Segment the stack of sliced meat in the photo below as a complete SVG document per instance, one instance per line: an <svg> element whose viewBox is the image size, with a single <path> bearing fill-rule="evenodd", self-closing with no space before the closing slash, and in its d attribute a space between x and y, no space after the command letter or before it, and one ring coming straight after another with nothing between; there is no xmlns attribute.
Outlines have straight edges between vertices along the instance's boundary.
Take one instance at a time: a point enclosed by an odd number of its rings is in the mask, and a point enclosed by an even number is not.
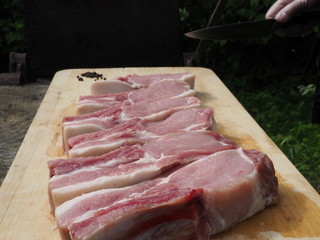
<svg viewBox="0 0 320 240"><path fill-rule="evenodd" d="M212 235L225 230L275 203L277 199L277 180L271 160L264 154L256 150L245 150L239 147L232 141L213 131L214 125L212 108L200 108L200 102L194 95L193 85L195 76L189 73L163 74L141 76L131 75L111 80L95 82L92 86L92 95L81 97L76 110L79 115L63 118L63 137L65 150L69 158L49 161L50 178L48 188L50 202L62 239L209 239Z"/></svg>

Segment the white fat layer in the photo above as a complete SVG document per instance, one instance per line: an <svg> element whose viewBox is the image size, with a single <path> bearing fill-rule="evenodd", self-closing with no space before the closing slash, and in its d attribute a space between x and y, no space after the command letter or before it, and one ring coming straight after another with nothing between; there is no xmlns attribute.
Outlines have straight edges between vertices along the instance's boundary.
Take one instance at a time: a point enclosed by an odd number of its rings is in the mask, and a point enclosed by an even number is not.
<svg viewBox="0 0 320 240"><path fill-rule="evenodd" d="M132 193L127 197L132 198L139 198L140 197L150 190L149 188L144 191L139 193ZM121 200L119 201L117 202L119 202L123 201Z"/></svg>
<svg viewBox="0 0 320 240"><path fill-rule="evenodd" d="M182 81L186 81L190 86L193 90L194 89L195 75L190 73L189 73L187 74L186 74L183 76L181 78Z"/></svg>
<svg viewBox="0 0 320 240"><path fill-rule="evenodd" d="M136 103L131 99L132 92L131 91L128 95L128 102L132 105Z"/></svg>
<svg viewBox="0 0 320 240"><path fill-rule="evenodd" d="M76 223L81 222L93 216L95 212L109 208L109 207L120 203L125 202L132 198L131 194L128 198L123 198L115 202L110 205L101 208L95 209L94 209L87 211L81 215L75 218L72 222L72 223ZM107 189L111 191L121 190L124 188L120 188L116 189ZM72 200L65 202L67 203L71 201ZM58 208L60 208L61 204ZM95 191L94 193L96 193ZM87 195L86 193L85 195Z"/></svg>
<svg viewBox="0 0 320 240"><path fill-rule="evenodd" d="M184 131L188 132L194 130L192 129L196 129L202 126L204 124L200 123L198 124L193 124L183 129L183 131ZM198 129L198 131L201 131L205 129L203 129Z"/></svg>
<svg viewBox="0 0 320 240"><path fill-rule="evenodd" d="M109 161L106 163L102 165L104 166L98 165L97 166L101 168L102 167L114 167L119 165L123 163L127 163L127 159L113 159Z"/></svg>
<svg viewBox="0 0 320 240"><path fill-rule="evenodd" d="M254 184L253 194L254 198L252 203L250 209L245 217L246 218L247 218L253 215L259 211L263 210L265 207L266 199L263 198L263 194L264 190L261 188L260 184ZM256 171L255 169L254 172L249 176L254 180L251 180L257 183L260 183L260 180Z"/></svg>
<svg viewBox="0 0 320 240"><path fill-rule="evenodd" d="M129 85L132 87L130 88L137 89L145 87L143 84L135 83L135 82Z"/></svg>
<svg viewBox="0 0 320 240"><path fill-rule="evenodd" d="M96 211L98 210L102 210L108 208L109 206L107 207L98 209L90 210L75 218L72 222L73 223L77 223L85 220L93 216Z"/></svg>
<svg viewBox="0 0 320 240"><path fill-rule="evenodd" d="M223 146L225 146L229 145L229 144L222 142L219 143ZM218 151L217 153L219 153Z"/></svg>
<svg viewBox="0 0 320 240"><path fill-rule="evenodd" d="M119 146L123 145L127 143L133 144L139 142L139 139L128 139L123 139L123 140L107 142L103 144L97 144L85 147L81 147L81 144L77 145L73 148L69 150L69 158L83 157L92 156L97 156L108 152L119 147Z"/></svg>
<svg viewBox="0 0 320 240"><path fill-rule="evenodd" d="M156 121L164 119L167 116L171 113L181 110L189 108L200 107L200 103L192 103L194 104L170 108L156 113L151 114L147 116L137 117L138 118L143 120L152 121ZM128 117L125 115L127 114L122 111L120 115L120 119L123 121L127 121L131 119L132 119L132 117Z"/></svg>
<svg viewBox="0 0 320 240"><path fill-rule="evenodd" d="M164 118L169 114L176 111L188 108L199 107L200 105L200 103L193 103L195 104L171 108L171 109L161 111L157 113L152 114L147 116L142 117L142 119L150 121L155 121L160 120Z"/></svg>
<svg viewBox="0 0 320 240"><path fill-rule="evenodd" d="M264 203L262 200L259 187L258 187L256 183L255 187L256 187L254 194L258 198L255 198L255 202L253 203L251 208L249 212L246 217L246 218L252 215L256 212L264 208ZM115 204L119 203L124 202L131 198L139 197L147 192L150 189L146 189L144 192L138 193L133 193L126 198L120 200L114 203ZM90 211L89 211L77 218L75 222L79 222L84 220L92 216L95 211L100 210L98 209ZM224 229L226 224L225 220L220 216L213 210L214 208L210 209L215 217L215 218L219 218L219 221L218 221L221 225L221 229ZM238 151L242 158L252 164L253 164L251 159L247 157L248 156L244 153L243 149L239 149L235 150ZM164 184L170 181L170 179L171 175L166 178L165 178L160 182L156 185ZM253 181L256 176L256 172L254 169L254 173L249 176L253 178ZM200 159L204 161L207 157ZM216 153L214 154L223 154L220 152ZM110 189L110 191L115 191L115 189ZM94 195L97 193L92 193L89 195ZM233 149L231 150L226 150L229 151L236 151ZM109 207L109 206L104 208L100 208L100 209L104 209ZM68 201L67 204L63 204L67 206L68 206ZM78 197L80 200L81 202L81 197ZM105 191L107 190L102 190Z"/></svg>
<svg viewBox="0 0 320 240"><path fill-rule="evenodd" d="M96 191L81 195L70 200L65 202L59 206L55 209L55 215L57 219L61 216L66 213L75 206L79 204L81 204L81 202L92 197L102 194L103 195L108 193L109 192L113 192L118 190L122 190L123 188L119 189L104 189Z"/></svg>
<svg viewBox="0 0 320 240"><path fill-rule="evenodd" d="M88 121L96 120L100 120L100 118L98 117L92 117L88 119L84 119L78 120L76 119L72 121L68 121L63 123L64 127L69 127L73 128L71 127L76 126L78 127L77 125L83 126L81 125L84 124Z"/></svg>
<svg viewBox="0 0 320 240"><path fill-rule="evenodd" d="M96 111L101 110L111 105L112 104L107 105L103 104L81 104L83 105L78 105L76 108L76 115L81 115L89 113Z"/></svg>
<svg viewBox="0 0 320 240"><path fill-rule="evenodd" d="M252 165L253 165L253 163L251 159L245 154L243 148L238 148L237 150L243 159Z"/></svg>
<svg viewBox="0 0 320 240"><path fill-rule="evenodd" d="M189 91L185 91L178 95L170 97L173 99L177 98L190 97L195 95L196 91L194 90L187 90Z"/></svg>
<svg viewBox="0 0 320 240"><path fill-rule="evenodd" d="M138 164L142 163L146 164L154 162L160 160L161 158L160 159L156 159L147 152L143 155L145 156L141 158L137 161L134 163L140 163Z"/></svg>
<svg viewBox="0 0 320 240"><path fill-rule="evenodd" d="M95 120L98 121L112 121L113 119L113 117L111 116L107 116L103 117L93 117L85 119L78 120L76 119L72 121L64 122L63 125L65 127L82 127L84 125L95 125L91 123L91 122Z"/></svg>
<svg viewBox="0 0 320 240"><path fill-rule="evenodd" d="M99 97L101 98L93 99L83 99L79 101L78 105L85 104L103 104L103 102L102 101L100 102L96 100L103 100L109 102L107 103L115 101L118 102L114 97Z"/></svg>
<svg viewBox="0 0 320 240"><path fill-rule="evenodd" d="M119 116L119 120L123 122L127 121L133 118L128 118L124 112L125 111L121 111L120 115Z"/></svg>
<svg viewBox="0 0 320 240"><path fill-rule="evenodd" d="M81 110L86 109L84 110L90 109L88 110L92 109L105 108L106 105L109 106L113 103L107 103L109 104L98 102L82 102L81 104L79 103L76 107L77 110ZM88 112L90 112L89 110Z"/></svg>
<svg viewBox="0 0 320 240"><path fill-rule="evenodd" d="M87 172L90 172L98 170L105 167L110 167L108 166L114 164L114 162L112 163L108 163L110 162L102 164L86 167L80 168L73 171L72 172L60 175L55 175L49 179L49 183L51 182L58 181L66 177L72 177L72 175L79 174L79 173L84 174ZM137 163L139 164L143 163L146 164L151 163L156 161L157 160L148 153L145 153L144 157L143 157L133 163ZM116 159L112 161L119 161Z"/></svg>
<svg viewBox="0 0 320 240"><path fill-rule="evenodd" d="M124 203L131 199L136 197L139 196L144 195L142 194L148 191L146 190L142 193L135 193L136 195L135 197L134 194L131 194L130 196L123 198L122 198L117 201L116 201L110 205L96 209L91 210L86 212L77 218L74 222L79 222L92 216L97 211L103 210L108 208L114 205ZM121 190L122 190L122 188L118 188ZM111 189L114 190L116 189Z"/></svg>
<svg viewBox="0 0 320 240"><path fill-rule="evenodd" d="M200 130L200 131L204 130L204 127L202 127L203 123L203 122L197 124L195 123L183 129L183 131L190 131L194 129L196 129L200 127L201 127L203 128L198 130ZM211 128L209 127L213 124L211 123L214 122L213 116L211 116L210 121L210 125L209 123L207 128L206 126L206 129Z"/></svg>
<svg viewBox="0 0 320 240"><path fill-rule="evenodd" d="M265 207L266 198L265 200L263 197L264 191L261 187L260 183L260 179L258 174L256 170L256 168L255 167L251 174L250 174L246 177L249 179L253 179L251 180L257 184L253 184L254 189L253 190L253 194L254 198L252 203L250 209L245 217L246 218L247 218L253 215L259 211L264 209ZM243 159L248 162L252 165L254 165L254 164L250 158L245 154L243 148L238 148L237 150L240 154L242 158Z"/></svg>
<svg viewBox="0 0 320 240"><path fill-rule="evenodd" d="M131 173L123 175L110 176L106 176L102 177L89 181L71 185L59 188L52 190L52 197L54 205L57 206L61 205L64 202L82 194L103 189L108 188L118 188L128 186L142 181L148 179L152 178L160 174L161 170L156 166L151 166L142 169L138 169Z"/></svg>
<svg viewBox="0 0 320 240"><path fill-rule="evenodd" d="M126 139L121 139L123 140L118 140L110 141L93 145L83 147L80 145L84 145L88 142L86 142L83 144L76 145L71 149L68 151L75 154L76 155L80 155L80 156L88 151L97 150L99 153L101 149L109 150L110 149L114 149L114 148L123 144L126 142Z"/></svg>
<svg viewBox="0 0 320 240"><path fill-rule="evenodd" d="M90 123L91 122L87 123L84 120L83 124L79 124L74 122L66 123L64 123L64 131L75 132L83 132L88 131L85 129L99 129L103 130L104 129L100 126L96 124Z"/></svg>
<svg viewBox="0 0 320 240"><path fill-rule="evenodd" d="M49 179L49 183L57 181L66 177L72 177L73 175L81 173L81 174L85 174L86 172L90 172L98 170L102 167L104 167L104 164L100 164L102 165L97 165L86 167L80 168L68 173L59 175L55 175Z"/></svg>
<svg viewBox="0 0 320 240"><path fill-rule="evenodd" d="M170 98L174 99L175 98L180 98L194 96L196 92L195 90L186 90L184 91L178 95L170 97ZM131 104L132 105L136 103L131 99L131 97L132 93L129 93L128 98L128 99ZM150 100L152 99L144 99L144 101ZM139 101L140 100L136 101L139 102ZM159 99L161 99L160 97Z"/></svg>
<svg viewBox="0 0 320 240"><path fill-rule="evenodd" d="M103 168L111 167L115 167L119 165L124 163L128 163L127 160L128 159L123 158L121 159L115 158L107 162L94 165L95 166L90 166L74 170L71 173L71 175L76 173L89 171L96 170ZM59 176L58 174L57 176ZM89 170L86 170L87 169Z"/></svg>
<svg viewBox="0 0 320 240"><path fill-rule="evenodd" d="M59 188L52 190L52 197L54 205L58 206L67 201L84 193L95 191L106 188L118 188L128 186L156 176L160 174L161 172L159 168L155 166L152 166L144 169L137 170L129 174L124 175L110 176L102 177L95 179L91 181L80 183Z"/></svg>
<svg viewBox="0 0 320 240"><path fill-rule="evenodd" d="M158 182L158 183L153 186L152 186L151 190L152 188L156 188L161 185L170 182L171 176L171 175L164 178L161 178L162 180ZM145 189L143 192L137 193L133 193L128 196L128 197L133 198L137 198L146 194L150 189L151 188L149 188Z"/></svg>
<svg viewBox="0 0 320 240"><path fill-rule="evenodd" d="M126 83L126 82L115 79L110 79L112 80L99 80L95 82L91 85L91 93L94 95L104 94L122 92L127 91L132 89L132 88L131 84Z"/></svg>
<svg viewBox="0 0 320 240"><path fill-rule="evenodd" d="M128 201L131 198L129 197L127 198L123 198L120 200L115 202L110 205L101 208L95 209L94 209L87 211L81 215L77 216L76 218L72 220L72 223L75 223L83 221L95 215L94 214L94 213L101 210L107 209L112 206L119 203ZM121 191L122 191L122 187L120 190L120 188L118 189L107 189L113 192L118 190ZM59 207L62 206L61 204ZM69 202L71 201L66 201ZM94 193L96 193L95 191Z"/></svg>
<svg viewBox="0 0 320 240"><path fill-rule="evenodd" d="M67 142L69 138L77 136L82 134L94 132L98 131L105 130L104 128L96 124L88 123L86 124L85 122L83 125L77 124L72 124L72 123L68 124L64 123L63 132L63 136L65 145L65 149L68 149L68 142ZM74 123L76 122L72 122Z"/></svg>
<svg viewBox="0 0 320 240"><path fill-rule="evenodd" d="M139 130L136 134L137 138L142 139L146 139L157 138L160 136L151 133L146 130Z"/></svg>
<svg viewBox="0 0 320 240"><path fill-rule="evenodd" d="M137 193L133 193L128 196L128 197L120 199L117 201L108 206L88 211L83 214L79 216L75 219L74 218L73 223L80 222L89 218L93 216L96 211L98 211L106 209L113 205L123 203L129 200L134 198L138 198L146 194L150 189L148 188L143 191L144 192ZM163 180L151 188L153 188L165 183L169 182L169 177L165 178L163 178ZM108 189L101 193L103 194L108 192L106 191L115 191L120 190L118 191L123 191L124 188L120 188L122 189ZM92 193L91 194L91 195L95 195L95 193L99 193L97 191ZM67 203L71 201L73 201L72 200L65 202ZM129 186L125 188L130 188L130 186ZM63 206L65 204L64 202ZM77 197L80 198L82 197Z"/></svg>
<svg viewBox="0 0 320 240"><path fill-rule="evenodd" d="M171 110L170 109L164 110L156 113L150 114L151 115L141 117L141 119L149 121L156 121L164 119L164 118L168 116L167 115L171 113Z"/></svg>

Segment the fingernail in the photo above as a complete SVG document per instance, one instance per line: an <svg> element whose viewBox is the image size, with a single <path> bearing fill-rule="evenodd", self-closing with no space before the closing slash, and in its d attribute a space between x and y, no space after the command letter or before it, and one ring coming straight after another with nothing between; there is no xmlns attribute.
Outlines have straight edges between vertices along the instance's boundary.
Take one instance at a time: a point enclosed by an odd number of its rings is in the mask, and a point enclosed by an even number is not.
<svg viewBox="0 0 320 240"><path fill-rule="evenodd" d="M286 16L287 16L285 12L279 12L275 17L276 21L280 22L284 22L286 18Z"/></svg>
<svg viewBox="0 0 320 240"><path fill-rule="evenodd" d="M272 19L273 17L269 15L265 15L265 19Z"/></svg>

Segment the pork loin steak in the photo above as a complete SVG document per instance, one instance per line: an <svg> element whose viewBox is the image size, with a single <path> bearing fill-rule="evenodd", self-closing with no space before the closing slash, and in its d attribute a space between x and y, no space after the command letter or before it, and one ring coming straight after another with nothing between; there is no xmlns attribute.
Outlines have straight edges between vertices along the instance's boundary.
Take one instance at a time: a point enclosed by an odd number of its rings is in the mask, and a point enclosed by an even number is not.
<svg viewBox="0 0 320 240"><path fill-rule="evenodd" d="M278 184L272 162L266 155L256 150L245 150L239 148L217 152L181 167L181 166L164 174L157 178L137 184L122 188L106 189L79 196L57 207L55 214L60 232L63 239L89 239L191 239L209 239L211 235L223 231L253 215L266 207L275 203L277 199L277 190Z"/></svg>

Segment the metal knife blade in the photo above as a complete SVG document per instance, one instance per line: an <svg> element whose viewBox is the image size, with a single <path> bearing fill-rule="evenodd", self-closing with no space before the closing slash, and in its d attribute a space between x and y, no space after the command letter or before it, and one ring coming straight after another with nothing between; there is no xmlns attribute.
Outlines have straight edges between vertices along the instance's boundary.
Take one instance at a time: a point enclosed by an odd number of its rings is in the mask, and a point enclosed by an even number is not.
<svg viewBox="0 0 320 240"><path fill-rule="evenodd" d="M225 40L242 39L260 37L264 37L269 35L273 33L276 28L281 28L285 29L296 24L299 25L308 25L315 26L320 24L320 10L315 9L314 11L305 12L300 14L296 16L288 22L284 23L279 23L273 19L261 20L257 21L247 22L234 23L225 25L215 26L201 29L190 32L185 34L187 36L193 38L205 40Z"/></svg>
<svg viewBox="0 0 320 240"><path fill-rule="evenodd" d="M193 31L185 34L185 36L192 38L198 39L209 40L222 40L243 39L257 37L264 37L270 35L274 30L277 24L276 20L272 19L263 20L250 22L243 22L217 26L205 28Z"/></svg>

